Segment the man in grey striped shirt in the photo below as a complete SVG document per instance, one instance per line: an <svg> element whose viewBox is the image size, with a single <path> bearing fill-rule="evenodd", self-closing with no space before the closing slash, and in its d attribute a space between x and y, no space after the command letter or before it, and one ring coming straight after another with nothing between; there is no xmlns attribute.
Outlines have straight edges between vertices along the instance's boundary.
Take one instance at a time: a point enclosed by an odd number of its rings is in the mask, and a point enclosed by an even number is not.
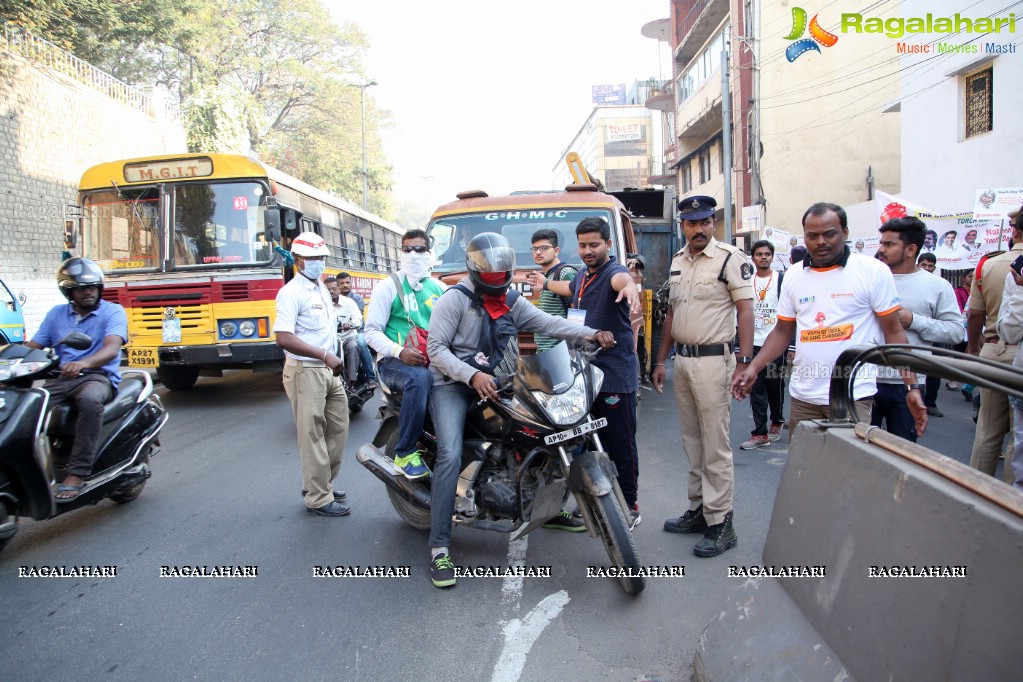
<svg viewBox="0 0 1023 682"><path fill-rule="evenodd" d="M577 268L560 261L559 257L560 253L558 234L554 229L540 229L532 235L532 252L534 260L541 268L545 278L544 288L539 297L539 309L549 314L565 318L572 298L558 295L547 289L546 279L569 282L577 275ZM559 339L535 333L534 338L539 352L549 349L558 343Z"/></svg>

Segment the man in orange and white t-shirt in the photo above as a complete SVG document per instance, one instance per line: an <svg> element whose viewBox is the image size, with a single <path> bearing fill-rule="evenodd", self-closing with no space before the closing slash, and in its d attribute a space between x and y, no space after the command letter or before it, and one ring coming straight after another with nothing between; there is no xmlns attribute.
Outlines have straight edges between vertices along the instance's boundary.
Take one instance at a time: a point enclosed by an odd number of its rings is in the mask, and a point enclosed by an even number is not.
<svg viewBox="0 0 1023 682"><path fill-rule="evenodd" d="M885 343L907 343L907 338L896 314L900 307L894 279L889 269L874 258L849 252L846 213L835 204L819 203L811 206L803 216L804 240L807 250L802 269L791 269L783 282L777 312L778 322L763 344L761 351L745 371L734 379L731 392L738 400L747 396L765 362L784 352L796 331L796 351L789 383L791 396L789 424L790 441L798 421L828 418L830 382L835 363L842 351L856 345L875 345L882 337ZM869 423L872 398L876 391L876 366L867 365L858 372L852 385L858 419ZM921 388L913 372L903 372L903 378L908 390L906 398L919 436L923 434L927 419Z"/></svg>

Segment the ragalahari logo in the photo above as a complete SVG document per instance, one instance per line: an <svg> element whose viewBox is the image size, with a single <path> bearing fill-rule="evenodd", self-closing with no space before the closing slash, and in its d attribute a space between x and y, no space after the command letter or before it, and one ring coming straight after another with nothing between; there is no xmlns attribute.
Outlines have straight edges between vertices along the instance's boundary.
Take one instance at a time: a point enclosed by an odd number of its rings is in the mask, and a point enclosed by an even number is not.
<svg viewBox="0 0 1023 682"><path fill-rule="evenodd" d="M814 15L807 27L807 12L799 7L792 7L792 28L789 34L785 36L786 40L795 41L786 48L785 54L788 61L793 62L801 55L811 51L821 52L819 45L825 47L834 46L838 40L837 36L821 28L818 22L818 15ZM808 27L811 38L802 38Z"/></svg>

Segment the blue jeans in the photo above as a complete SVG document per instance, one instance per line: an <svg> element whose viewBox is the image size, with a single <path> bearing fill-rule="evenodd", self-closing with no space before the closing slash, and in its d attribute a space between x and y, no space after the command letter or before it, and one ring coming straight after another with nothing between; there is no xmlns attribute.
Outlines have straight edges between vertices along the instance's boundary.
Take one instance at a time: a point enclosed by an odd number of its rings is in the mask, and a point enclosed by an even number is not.
<svg viewBox="0 0 1023 682"><path fill-rule="evenodd" d="M917 438L914 421L906 400L906 389L904 384L883 383L879 380L871 412L871 425L876 426L881 426L883 422L887 422L886 430L911 442L916 442Z"/></svg>
<svg viewBox="0 0 1023 682"><path fill-rule="evenodd" d="M431 529L429 542L430 548L447 547L450 543L455 497L463 450L464 429L468 410L478 399L477 391L461 383L434 386L430 399L430 409L437 441L437 458L432 472L431 495Z"/></svg>
<svg viewBox="0 0 1023 682"><path fill-rule="evenodd" d="M422 431L433 380L427 367L408 365L396 358L380 358L378 365L379 378L393 391L403 391L402 403L399 415L399 438L395 448L395 455L404 457L417 450L416 443Z"/></svg>
<svg viewBox="0 0 1023 682"><path fill-rule="evenodd" d="M360 332L357 337L360 360L359 382L370 381L376 382L377 378L374 369L372 355L363 333Z"/></svg>

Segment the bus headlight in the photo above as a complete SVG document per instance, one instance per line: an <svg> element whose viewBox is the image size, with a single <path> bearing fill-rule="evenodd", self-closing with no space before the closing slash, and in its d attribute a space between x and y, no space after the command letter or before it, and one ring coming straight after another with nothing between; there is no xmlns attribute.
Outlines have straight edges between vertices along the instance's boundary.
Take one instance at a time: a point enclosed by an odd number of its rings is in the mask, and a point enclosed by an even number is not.
<svg viewBox="0 0 1023 682"><path fill-rule="evenodd" d="M238 329L237 325L231 321L224 321L220 323L220 333L222 337L233 337L237 333Z"/></svg>
<svg viewBox="0 0 1023 682"><path fill-rule="evenodd" d="M256 327L255 323L251 320L246 320L241 322L238 329L240 333L243 337L251 337L255 333Z"/></svg>

